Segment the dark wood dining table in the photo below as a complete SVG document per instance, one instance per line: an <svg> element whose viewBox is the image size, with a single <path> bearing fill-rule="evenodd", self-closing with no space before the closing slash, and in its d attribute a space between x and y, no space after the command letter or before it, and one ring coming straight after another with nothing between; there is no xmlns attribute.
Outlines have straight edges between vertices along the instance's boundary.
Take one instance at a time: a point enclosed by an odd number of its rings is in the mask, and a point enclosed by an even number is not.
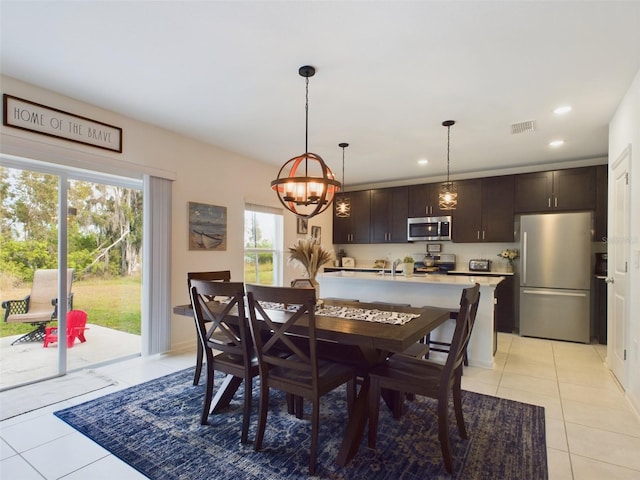
<svg viewBox="0 0 640 480"><path fill-rule="evenodd" d="M428 307L415 308L373 303L341 301L333 299L323 301L327 305L337 305L357 308L418 314L419 316L401 325L383 323L320 315L316 315L316 332L318 339L330 343L353 346L358 348L364 361L365 373L336 461L338 465L345 466L357 452L368 418L369 379L365 370L383 361L392 353L403 351L448 320L450 311L444 308ZM222 408L228 404L243 379L228 378L214 399L212 411ZM191 304L175 306L172 311L176 314L193 318ZM284 310L272 311L274 321L284 321L292 314ZM299 334L305 335L308 324L302 319L296 325Z"/></svg>

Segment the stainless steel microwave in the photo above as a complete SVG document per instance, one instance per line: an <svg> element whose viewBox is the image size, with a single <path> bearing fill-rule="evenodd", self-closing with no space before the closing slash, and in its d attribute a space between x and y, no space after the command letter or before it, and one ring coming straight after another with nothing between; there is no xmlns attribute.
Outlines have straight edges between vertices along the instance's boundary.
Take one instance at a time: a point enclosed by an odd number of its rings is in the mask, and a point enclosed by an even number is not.
<svg viewBox="0 0 640 480"><path fill-rule="evenodd" d="M424 241L447 240L451 240L451 216L443 216L441 217L430 217L408 218L407 233L408 241Z"/></svg>

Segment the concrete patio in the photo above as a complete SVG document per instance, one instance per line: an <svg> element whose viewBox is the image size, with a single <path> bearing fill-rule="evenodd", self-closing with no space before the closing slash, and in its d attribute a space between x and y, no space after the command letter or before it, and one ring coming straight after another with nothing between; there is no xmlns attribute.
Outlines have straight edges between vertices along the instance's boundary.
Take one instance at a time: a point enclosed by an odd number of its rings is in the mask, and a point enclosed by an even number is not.
<svg viewBox="0 0 640 480"><path fill-rule="evenodd" d="M58 360L58 343L50 344L47 348L43 348L43 342L24 343L15 345L10 345L18 336L0 338L0 389L51 376L57 374ZM68 371L81 369L112 360L137 354L141 352L141 336L127 333L92 324L87 324L88 329L85 333L87 341L81 344L77 339L72 349L67 349Z"/></svg>

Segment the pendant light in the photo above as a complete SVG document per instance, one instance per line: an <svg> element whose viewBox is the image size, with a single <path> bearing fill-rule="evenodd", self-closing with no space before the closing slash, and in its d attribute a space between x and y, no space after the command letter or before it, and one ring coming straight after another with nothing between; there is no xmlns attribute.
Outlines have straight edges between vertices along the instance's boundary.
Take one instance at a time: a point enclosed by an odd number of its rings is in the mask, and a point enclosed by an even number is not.
<svg viewBox="0 0 640 480"><path fill-rule="evenodd" d="M339 145L342 149L342 191L336 196L335 207L335 216L341 218L346 218L350 217L351 209L351 205L350 198L346 195L344 191L345 185L344 176L345 154L345 148L350 145L347 143L340 143Z"/></svg>
<svg viewBox="0 0 640 480"><path fill-rule="evenodd" d="M457 188L450 180L450 127L456 123L452 120L447 120L442 123L443 126L447 127L447 178L446 183L443 183L440 188L439 199L439 206L440 210L454 210L457 206Z"/></svg>
<svg viewBox="0 0 640 480"><path fill-rule="evenodd" d="M299 70L299 75L305 78L306 86L305 125L305 153L291 159L281 167L277 179L271 182L271 187L277 194L282 205L297 216L304 219L308 219L326 210L332 202L336 193L341 190L341 185L335 178L333 174L324 161L319 155L308 151L308 92L309 78L315 74L315 68L311 66L301 66Z"/></svg>

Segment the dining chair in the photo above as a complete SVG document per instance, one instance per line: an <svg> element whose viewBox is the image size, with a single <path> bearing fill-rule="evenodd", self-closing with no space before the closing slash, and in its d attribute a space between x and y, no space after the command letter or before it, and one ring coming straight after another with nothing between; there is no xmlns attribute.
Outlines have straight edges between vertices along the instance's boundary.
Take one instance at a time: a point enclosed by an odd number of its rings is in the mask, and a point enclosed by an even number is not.
<svg viewBox="0 0 640 480"><path fill-rule="evenodd" d="M223 271L192 272L187 272L188 288L190 291L191 285L191 281L196 280L217 281L230 282L231 274L229 270ZM193 385L198 385L201 374L204 354L200 341L196 338L197 348L196 366L194 376Z"/></svg>
<svg viewBox="0 0 640 480"><path fill-rule="evenodd" d="M191 280L190 295L199 342L206 356L206 392L201 417L201 424L206 426L210 410L213 392L215 370L244 380L244 388L243 425L242 424L241 443L247 443L252 397L252 379L259 374L258 361L254 355L245 311L244 296L244 284L240 282L215 282L203 280ZM227 297L230 301L223 303L217 303L215 313L210 307L213 297ZM237 317L231 320L230 315ZM214 350L220 352L214 355Z"/></svg>
<svg viewBox="0 0 640 480"><path fill-rule="evenodd" d="M370 372L370 392L368 446L374 449L376 445L380 398L382 389L394 391L394 418L402 407L403 398L406 393L433 398L437 400L439 439L446 470L451 474L454 470L449 437L448 414L449 395L451 393L458 430L462 438L467 438L462 409L461 384L463 353L468 343L472 330L480 298L479 286L476 282L474 287L464 288L450 350L444 365L402 354L392 355L385 363L375 367Z"/></svg>
<svg viewBox="0 0 640 480"><path fill-rule="evenodd" d="M401 353L418 358L424 358L429 359L431 351L445 353L449 353L451 346L450 342L431 340L431 333L420 339L420 341L413 344ZM464 366L469 366L468 359L467 348L465 347L463 354L463 362ZM449 319L455 321L458 315L458 311L451 311L449 314ZM461 295L464 296L464 290Z"/></svg>
<svg viewBox="0 0 640 480"><path fill-rule="evenodd" d="M246 286L248 300L251 332L259 362L260 376L260 402L258 423L254 446L255 451L261 450L265 430L269 403L269 394L271 387L286 392L288 400L292 397L309 399L312 405L309 474L314 475L316 467L318 435L320 416L320 398L341 385L347 384L348 398L355 399L355 371L353 367L336 362L318 358L317 351L316 320L314 310L316 302L316 294L315 289L250 285ZM273 304L289 305L289 311L272 310L263 306L261 302ZM302 319L308 321L304 336L298 330L293 334L294 326ZM284 349L290 354L285 358L280 354ZM302 417L302 411L296 412Z"/></svg>

